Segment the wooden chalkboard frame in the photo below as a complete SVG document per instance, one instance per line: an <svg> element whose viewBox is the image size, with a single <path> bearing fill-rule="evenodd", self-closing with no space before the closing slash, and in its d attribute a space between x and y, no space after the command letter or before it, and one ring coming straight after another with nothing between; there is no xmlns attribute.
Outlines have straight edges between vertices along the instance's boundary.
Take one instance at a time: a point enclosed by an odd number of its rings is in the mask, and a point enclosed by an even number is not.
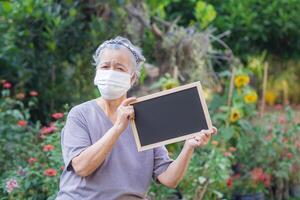
<svg viewBox="0 0 300 200"><path fill-rule="evenodd" d="M142 97L136 98L138 99L134 102L130 104L133 105L137 103L149 100L166 95L196 87L197 89L201 104L202 109L203 109L208 129L212 130L212 125L211 120L206 103L204 97L204 95L200 81L188 84L174 88L167 90L148 95ZM155 143L143 146L141 146L141 142L140 141L139 136L136 125L134 119L131 119L130 121L134 137L137 147L138 151L142 151L161 146L181 141L194 136L202 132L203 130L199 132L192 133L182 136Z"/></svg>

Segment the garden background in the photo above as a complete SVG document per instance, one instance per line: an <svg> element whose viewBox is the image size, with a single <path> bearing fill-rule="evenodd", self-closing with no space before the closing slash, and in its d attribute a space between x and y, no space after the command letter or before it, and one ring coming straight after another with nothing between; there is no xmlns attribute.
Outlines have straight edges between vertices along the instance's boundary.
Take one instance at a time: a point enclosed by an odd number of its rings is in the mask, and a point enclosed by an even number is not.
<svg viewBox="0 0 300 200"><path fill-rule="evenodd" d="M66 115L72 106L100 96L92 81L95 71L92 65L92 55L100 43L118 35L127 37L135 44L141 46L147 59L139 79L139 84L130 91L131 95L140 96L191 82L200 80L203 85L213 123L217 127L219 132L206 147L197 149L192 159L185 178L176 189L170 189L153 183L149 192L153 199L274 199L278 200L291 199L300 199L300 72L300 0L184 0L114 0L110 1L82 0L1 0L0 5L0 77L1 81L0 118L0 200L15 199L54 199L58 190L59 177L64 167L62 161L60 143L60 132L64 124ZM166 146L174 159L180 151L182 142Z"/></svg>

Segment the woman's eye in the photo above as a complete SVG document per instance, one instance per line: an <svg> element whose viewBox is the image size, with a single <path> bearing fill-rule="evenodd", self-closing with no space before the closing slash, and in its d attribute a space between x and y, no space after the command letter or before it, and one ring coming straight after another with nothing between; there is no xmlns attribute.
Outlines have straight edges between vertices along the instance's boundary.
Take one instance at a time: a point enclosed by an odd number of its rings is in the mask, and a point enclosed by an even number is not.
<svg viewBox="0 0 300 200"><path fill-rule="evenodd" d="M106 66L101 66L101 69L108 69L110 67Z"/></svg>
<svg viewBox="0 0 300 200"><path fill-rule="evenodd" d="M117 70L124 72L124 69L122 68L117 68Z"/></svg>

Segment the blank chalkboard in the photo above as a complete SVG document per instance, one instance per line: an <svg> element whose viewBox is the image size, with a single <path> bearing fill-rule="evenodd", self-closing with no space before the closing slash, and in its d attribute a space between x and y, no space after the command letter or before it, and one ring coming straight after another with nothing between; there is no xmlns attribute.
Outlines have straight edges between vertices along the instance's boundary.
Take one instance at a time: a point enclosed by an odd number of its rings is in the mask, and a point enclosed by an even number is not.
<svg viewBox="0 0 300 200"><path fill-rule="evenodd" d="M200 82L197 82L164 91L138 98L136 102L132 103L134 109L135 117L131 122L131 125L138 150L140 151L184 140L188 137L190 137L194 134L198 134L203 130L208 130L212 127L210 118L204 98Z"/></svg>

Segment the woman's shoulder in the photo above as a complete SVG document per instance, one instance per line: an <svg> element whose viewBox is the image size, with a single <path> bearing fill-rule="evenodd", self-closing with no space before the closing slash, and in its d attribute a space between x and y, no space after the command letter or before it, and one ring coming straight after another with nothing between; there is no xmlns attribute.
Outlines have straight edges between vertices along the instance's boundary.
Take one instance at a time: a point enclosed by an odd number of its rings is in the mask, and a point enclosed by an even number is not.
<svg viewBox="0 0 300 200"><path fill-rule="evenodd" d="M68 117L78 117L83 116L87 114L92 110L93 110L93 107L94 99L92 99L74 106L71 108L68 114Z"/></svg>

